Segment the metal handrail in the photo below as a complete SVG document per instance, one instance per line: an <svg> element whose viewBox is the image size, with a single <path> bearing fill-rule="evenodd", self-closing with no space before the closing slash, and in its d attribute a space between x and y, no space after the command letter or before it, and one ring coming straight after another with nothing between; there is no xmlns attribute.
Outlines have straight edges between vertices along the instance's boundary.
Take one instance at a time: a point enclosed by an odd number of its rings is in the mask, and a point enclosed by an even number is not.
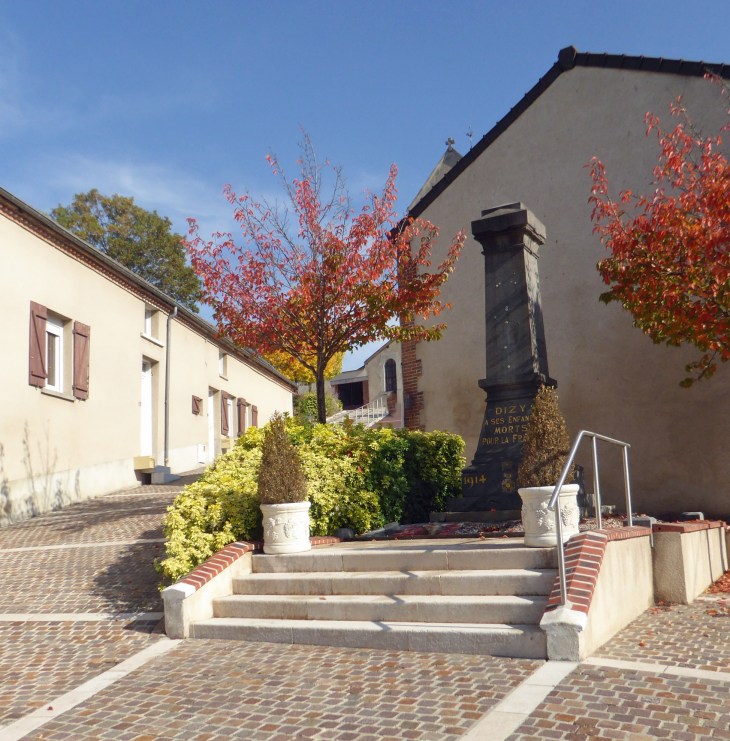
<svg viewBox="0 0 730 741"><path fill-rule="evenodd" d="M385 392L369 402L369 403L355 409L344 412L342 416L332 421L335 423L341 423L344 419L348 418L356 424L362 422L367 425L372 424L382 419L388 415L387 399L390 393Z"/></svg>
<svg viewBox="0 0 730 741"><path fill-rule="evenodd" d="M548 509L552 509L555 514L561 606L567 604L567 584L565 570L565 556L562 538L562 524L559 503L560 490L564 484L580 443L585 436L592 439L594 490L597 530L602 528L602 520L599 475L597 447L597 439L622 447L624 470L624 478L626 497L626 504L628 527L633 525L631 502L631 495L628 456L628 449L631 444L582 429L576 438L548 504Z"/></svg>

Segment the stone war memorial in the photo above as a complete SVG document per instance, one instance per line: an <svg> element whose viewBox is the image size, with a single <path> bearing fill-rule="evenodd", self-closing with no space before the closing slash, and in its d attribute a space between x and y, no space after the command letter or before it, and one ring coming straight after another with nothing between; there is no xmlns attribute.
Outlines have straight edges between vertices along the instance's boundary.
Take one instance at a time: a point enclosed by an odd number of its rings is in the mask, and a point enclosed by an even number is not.
<svg viewBox="0 0 730 741"><path fill-rule="evenodd" d="M486 407L477 449L471 464L463 472L463 498L450 499L448 508L453 512L470 513L462 519L485 520L520 518L521 501L517 489L517 470L522 454L522 442L535 396L542 385L556 387L556 383L549 375L538 276L538 249L545 241L545 227L524 204L517 202L482 211L481 218L471 223L473 236L481 244L484 256L485 278L486 374L477 384L486 394Z"/></svg>

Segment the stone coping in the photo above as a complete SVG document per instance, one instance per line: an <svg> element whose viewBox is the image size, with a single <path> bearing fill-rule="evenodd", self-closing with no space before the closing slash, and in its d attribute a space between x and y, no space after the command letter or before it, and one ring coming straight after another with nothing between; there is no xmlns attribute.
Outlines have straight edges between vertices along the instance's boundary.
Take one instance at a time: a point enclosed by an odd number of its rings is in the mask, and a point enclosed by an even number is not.
<svg viewBox="0 0 730 741"><path fill-rule="evenodd" d="M188 585L196 591L241 557L247 552L263 550L263 541L248 542L239 540L224 547L175 583ZM312 546L335 544L342 542L340 538L329 536L317 536L309 538Z"/></svg>
<svg viewBox="0 0 730 741"><path fill-rule="evenodd" d="M643 537L650 536L653 531L649 528L638 526L627 527L620 528L595 530L585 532L593 532L605 534L608 541L623 540L638 537Z"/></svg>
<svg viewBox="0 0 730 741"><path fill-rule="evenodd" d="M680 523L655 523L653 526L653 532L669 532L688 533L697 531L722 528L726 530L727 526L724 521L702 520L697 520Z"/></svg>

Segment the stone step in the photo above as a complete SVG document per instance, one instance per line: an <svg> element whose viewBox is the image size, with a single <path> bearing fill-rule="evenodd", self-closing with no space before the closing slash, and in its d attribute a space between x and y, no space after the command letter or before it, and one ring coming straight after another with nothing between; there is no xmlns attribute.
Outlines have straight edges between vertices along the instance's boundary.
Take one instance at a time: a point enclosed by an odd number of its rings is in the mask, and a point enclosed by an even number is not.
<svg viewBox="0 0 730 741"><path fill-rule="evenodd" d="M191 629L191 638L224 639L246 641L411 651L472 654L535 659L547 659L546 634L536 625L496 625L448 623L386 622L272 619L214 618L195 623Z"/></svg>
<svg viewBox="0 0 730 741"><path fill-rule="evenodd" d="M388 595L234 595L213 600L214 617L234 618L352 621L369 621L498 624L538 624L548 602L546 596L493 596Z"/></svg>
<svg viewBox="0 0 730 741"><path fill-rule="evenodd" d="M457 544L435 543L431 541L391 541L372 543L359 543L317 547L305 553L274 555L253 555L252 566L254 573L326 572L385 572L490 570L495 569L553 569L557 567L557 555L554 548L525 548L520 538L501 541L481 541L477 539Z"/></svg>
<svg viewBox="0 0 730 741"><path fill-rule="evenodd" d="M327 572L257 573L234 579L233 593L243 595L449 595L550 595L558 571L551 569L492 569L467 571L357 572Z"/></svg>

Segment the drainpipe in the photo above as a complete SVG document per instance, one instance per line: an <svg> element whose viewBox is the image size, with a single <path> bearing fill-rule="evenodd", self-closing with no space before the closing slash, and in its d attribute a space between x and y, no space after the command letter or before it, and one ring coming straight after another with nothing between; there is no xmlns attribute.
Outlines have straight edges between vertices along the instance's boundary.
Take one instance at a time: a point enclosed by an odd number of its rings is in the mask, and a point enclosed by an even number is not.
<svg viewBox="0 0 730 741"><path fill-rule="evenodd" d="M179 307L175 306L171 314L168 314L166 332L166 355L165 378L164 422L164 466L169 466L169 401L170 379L171 340L171 327L173 318L177 315Z"/></svg>

